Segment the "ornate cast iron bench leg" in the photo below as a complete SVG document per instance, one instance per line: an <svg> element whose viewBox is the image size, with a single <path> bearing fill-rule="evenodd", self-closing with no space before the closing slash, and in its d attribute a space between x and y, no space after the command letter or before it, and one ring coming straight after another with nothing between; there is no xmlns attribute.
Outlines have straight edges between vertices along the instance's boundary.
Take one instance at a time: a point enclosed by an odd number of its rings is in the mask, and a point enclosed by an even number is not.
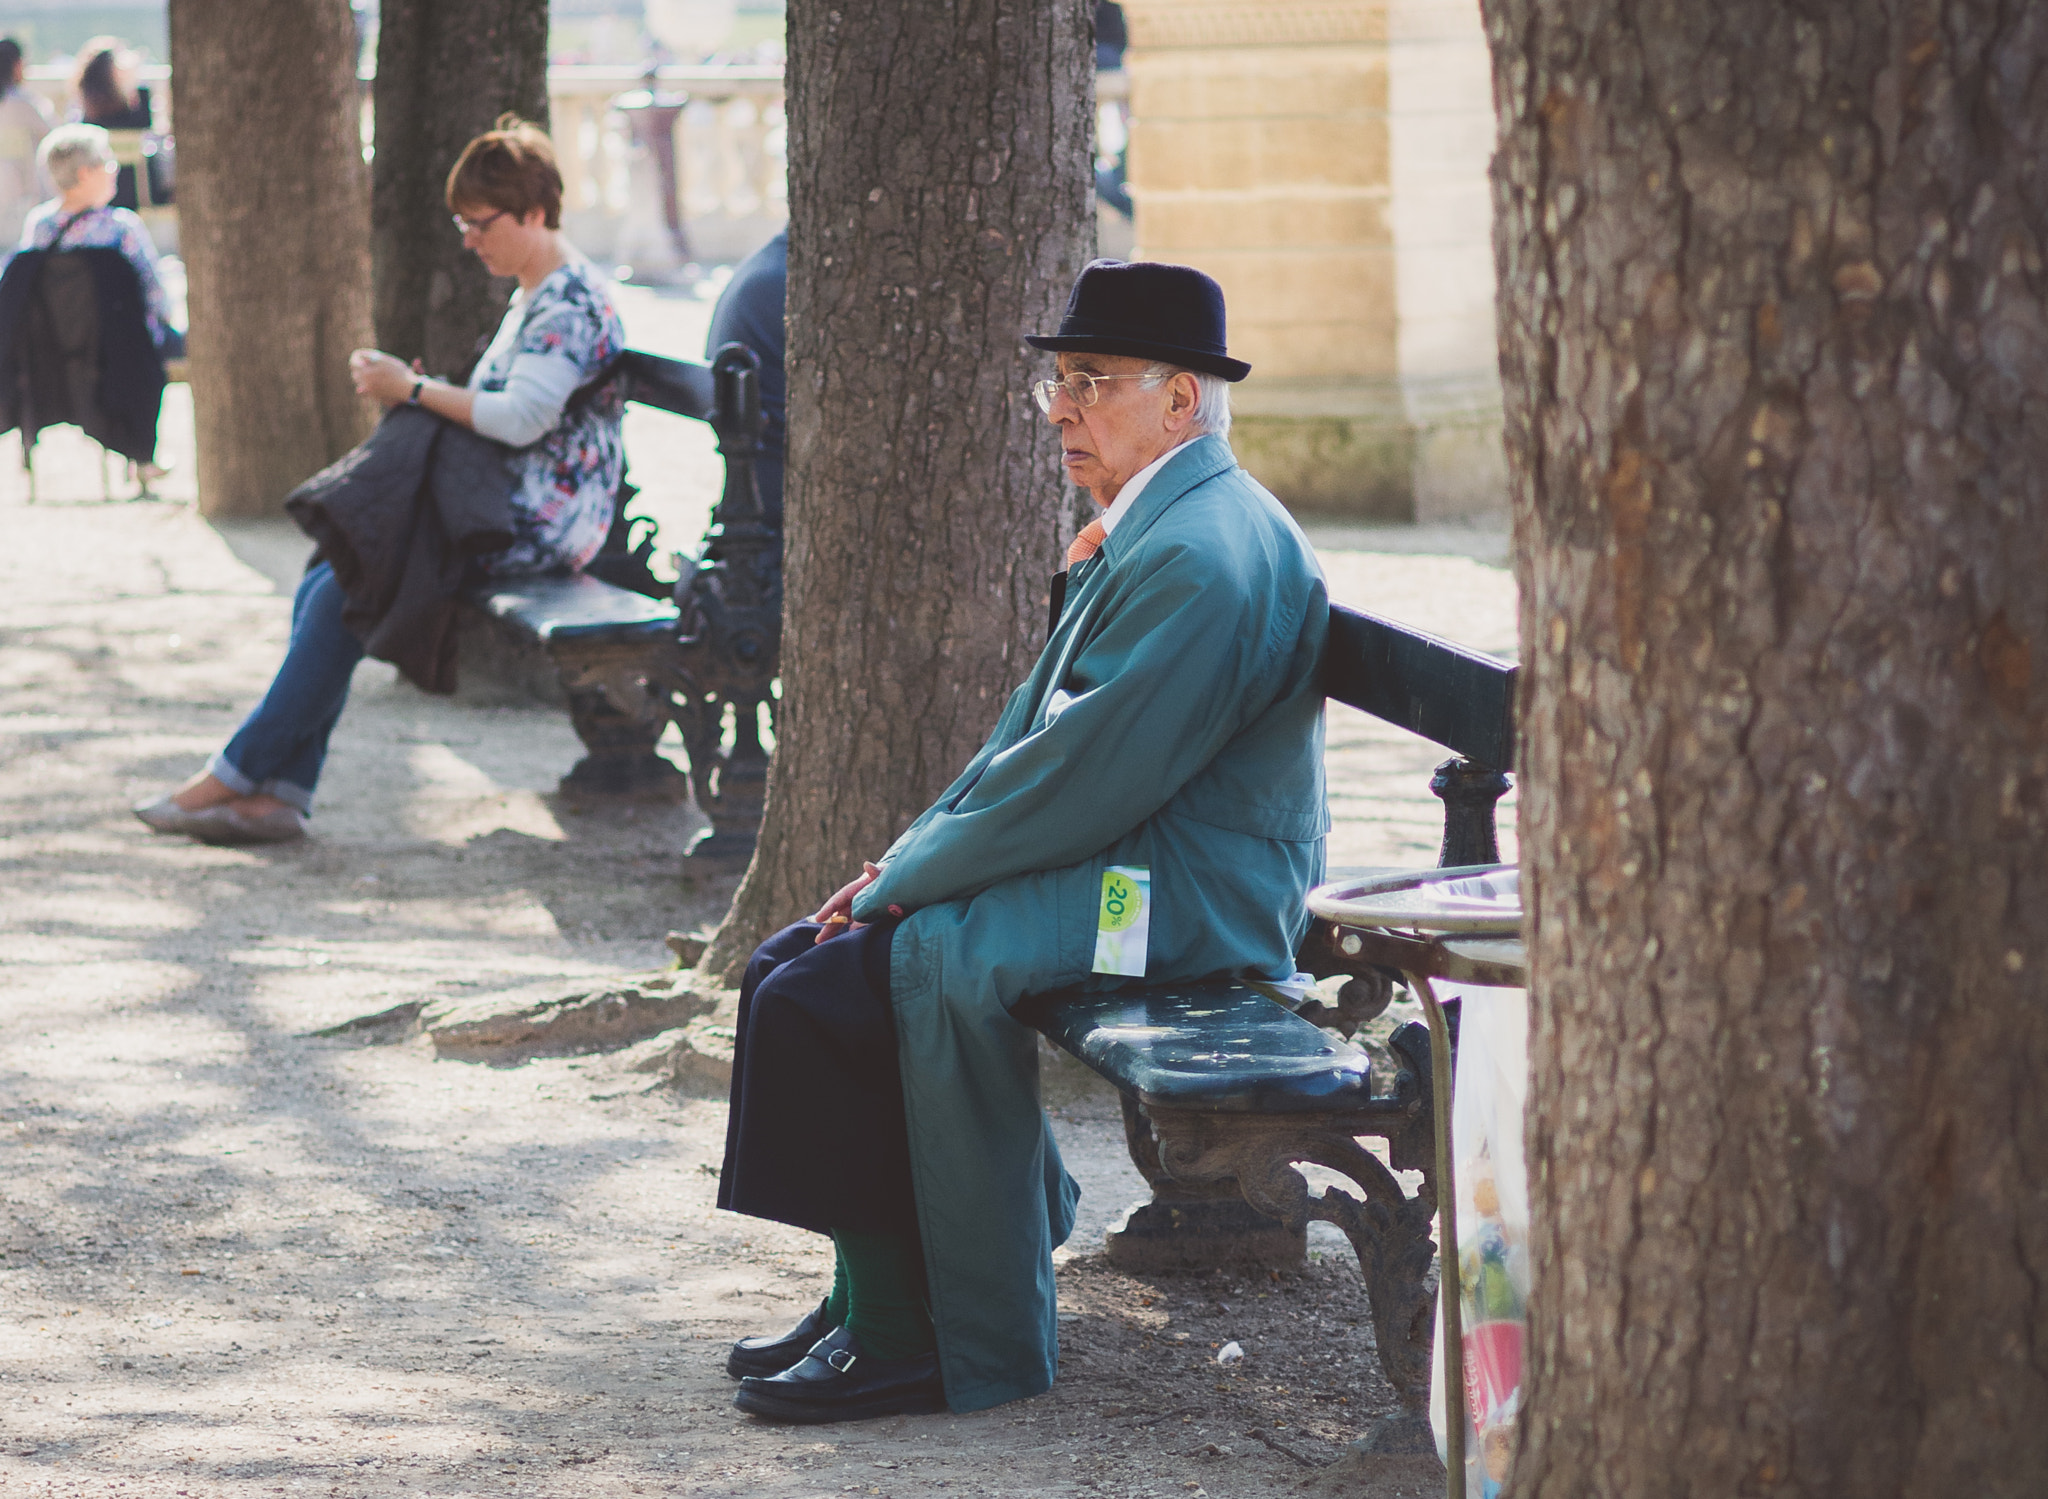
<svg viewBox="0 0 2048 1499"><path fill-rule="evenodd" d="M1291 1227L1249 1204L1230 1181L1193 1184L1176 1180L1161 1169L1153 1126L1136 1098L1119 1090L1128 1156L1154 1193L1151 1200L1130 1209L1121 1225L1106 1234L1105 1251L1112 1264L1133 1272L1249 1264L1274 1269L1299 1268L1306 1258L1305 1223ZM1384 1012L1392 997L1392 984L1384 976L1371 972L1349 979L1335 1009L1315 1000L1306 1001L1295 1012L1319 1027L1335 1027L1349 1039L1360 1025Z"/></svg>
<svg viewBox="0 0 2048 1499"><path fill-rule="evenodd" d="M769 759L758 732L761 704L774 713L772 685L778 669L781 614L781 536L762 510L754 467L759 448L758 358L741 344L727 344L713 362L717 413L712 420L726 464L726 486L700 557L684 567L674 593L680 617L657 684L684 738L696 800L713 827L689 849L688 857L740 860L752 855L762 815ZM732 708L733 747L721 750L728 705Z"/></svg>
<svg viewBox="0 0 2048 1499"><path fill-rule="evenodd" d="M552 651L569 704L572 724L587 753L560 782L563 794L667 802L682 801L687 794L687 777L654 749L668 721L663 704L647 684L648 653L643 649L558 645Z"/></svg>
<svg viewBox="0 0 2048 1499"><path fill-rule="evenodd" d="M769 760L758 733L759 699L741 699L733 704L734 743L730 751L720 748L726 723L727 700L715 693L700 690L690 694L677 693L669 708L681 731L690 768L689 780L698 806L711 823L710 830L690 847L687 857L741 860L750 857L756 843L764 805Z"/></svg>
<svg viewBox="0 0 2048 1499"><path fill-rule="evenodd" d="M1105 1237L1105 1256L1118 1268L1136 1273L1243 1265L1278 1269L1300 1267L1306 1258L1306 1218L1290 1225L1248 1203L1231 1178L1192 1180L1169 1174L1161 1164L1155 1124L1135 1098L1120 1090L1126 1143L1132 1161L1151 1189L1151 1199L1135 1206Z"/></svg>
<svg viewBox="0 0 2048 1499"><path fill-rule="evenodd" d="M1428 1041L1423 1027L1410 1023L1390 1043L1421 1085L1418 1106L1398 1118L1355 1115L1264 1115L1149 1109L1150 1135L1156 1138L1158 1170L1173 1184L1241 1193L1244 1201L1295 1235L1304 1235L1309 1220L1332 1223L1353 1246L1365 1284L1380 1363L1401 1402L1401 1414L1386 1418L1364 1436L1365 1446L1386 1453L1435 1451L1428 1411L1435 1294L1433 1224L1436 1201ZM1362 1201L1332 1186L1313 1194L1297 1163L1309 1162L1339 1173L1360 1189ZM1404 1194L1393 1170L1420 1170L1424 1181L1414 1198ZM1392 1170L1358 1142L1359 1135L1387 1139Z"/></svg>

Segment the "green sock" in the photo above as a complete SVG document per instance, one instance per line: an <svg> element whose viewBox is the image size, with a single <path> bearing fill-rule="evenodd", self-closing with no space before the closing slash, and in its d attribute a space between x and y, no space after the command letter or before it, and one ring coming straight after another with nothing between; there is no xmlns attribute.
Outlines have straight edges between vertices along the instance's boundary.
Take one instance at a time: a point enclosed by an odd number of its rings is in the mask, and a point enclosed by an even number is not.
<svg viewBox="0 0 2048 1499"><path fill-rule="evenodd" d="M936 1350L936 1338L928 1307L928 1295L921 1247L913 1236L833 1232L839 1265L844 1269L848 1291L848 1311L845 1322L870 1356L883 1361L903 1360Z"/></svg>
<svg viewBox="0 0 2048 1499"><path fill-rule="evenodd" d="M832 1288L826 1302L826 1322L828 1328L835 1329L846 1324L850 1305L850 1284L845 1256L840 1250L835 1235L835 1264Z"/></svg>

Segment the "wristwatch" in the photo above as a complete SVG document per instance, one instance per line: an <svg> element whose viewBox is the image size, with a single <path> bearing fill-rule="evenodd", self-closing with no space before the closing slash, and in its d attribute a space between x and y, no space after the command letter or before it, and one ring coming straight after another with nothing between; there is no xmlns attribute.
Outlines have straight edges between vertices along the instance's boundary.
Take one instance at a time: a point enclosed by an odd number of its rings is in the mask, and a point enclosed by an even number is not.
<svg viewBox="0 0 2048 1499"><path fill-rule="evenodd" d="M421 393L426 382L424 377L416 377L406 403L416 406L420 404Z"/></svg>

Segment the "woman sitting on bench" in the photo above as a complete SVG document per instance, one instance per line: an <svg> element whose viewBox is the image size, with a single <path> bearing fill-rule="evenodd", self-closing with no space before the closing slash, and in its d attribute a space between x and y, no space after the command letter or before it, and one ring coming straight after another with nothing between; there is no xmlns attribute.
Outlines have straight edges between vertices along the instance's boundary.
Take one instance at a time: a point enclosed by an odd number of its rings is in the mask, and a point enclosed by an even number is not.
<svg viewBox="0 0 2048 1499"><path fill-rule="evenodd" d="M512 448L518 473L510 498L512 544L478 562L490 576L580 568L598 551L609 528L623 465L623 397L611 386L593 383L625 348L624 331L601 273L577 255L559 233L562 184L551 143L538 128L509 117L467 146L448 179L446 198L464 242L495 276L517 277L518 289L497 332L465 386L427 377L388 353L358 349L349 360L357 391L391 407L408 403ZM233 845L288 841L303 836L319 774L363 644L343 622L344 592L331 563L316 559L297 588L287 655L265 696L208 766L175 793L137 805L135 814L155 831Z"/></svg>

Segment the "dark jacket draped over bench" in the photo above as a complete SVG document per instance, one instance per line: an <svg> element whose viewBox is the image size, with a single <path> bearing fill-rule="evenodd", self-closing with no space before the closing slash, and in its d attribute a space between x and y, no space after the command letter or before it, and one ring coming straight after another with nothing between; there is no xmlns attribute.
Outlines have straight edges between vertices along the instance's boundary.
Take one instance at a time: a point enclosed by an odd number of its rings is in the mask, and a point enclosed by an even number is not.
<svg viewBox="0 0 2048 1499"><path fill-rule="evenodd" d="M18 427L31 449L41 428L75 424L100 445L139 463L153 460L162 393L166 382L164 361L150 337L142 289L132 265L114 248L24 250L13 256L0 276L0 434Z"/></svg>
<svg viewBox="0 0 2048 1499"><path fill-rule="evenodd" d="M366 441L298 487L286 498L286 509L318 546L312 562L330 562L347 601L342 620L372 657L389 662L424 691L448 695L456 686L457 600L476 558L505 550L514 540L508 448L415 406L393 407Z"/></svg>

